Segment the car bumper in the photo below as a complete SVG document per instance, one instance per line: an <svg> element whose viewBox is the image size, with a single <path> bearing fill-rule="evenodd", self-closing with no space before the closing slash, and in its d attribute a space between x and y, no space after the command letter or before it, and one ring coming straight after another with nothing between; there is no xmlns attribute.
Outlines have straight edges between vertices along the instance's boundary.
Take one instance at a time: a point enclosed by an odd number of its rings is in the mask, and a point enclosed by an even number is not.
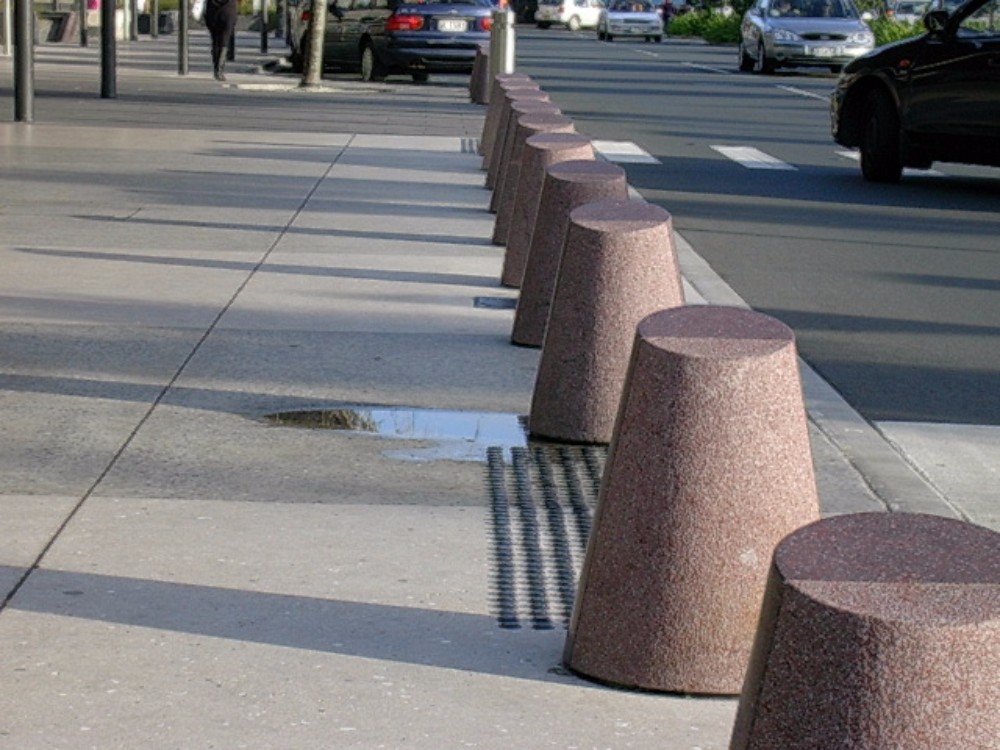
<svg viewBox="0 0 1000 750"><path fill-rule="evenodd" d="M388 44L382 56L383 62L390 68L407 70L418 69L433 72L471 72L479 46L482 42L489 41L489 36L485 34L481 38L468 41L463 40L461 44L425 42L403 39Z"/></svg>
<svg viewBox="0 0 1000 750"><path fill-rule="evenodd" d="M626 36L645 37L659 35L663 33L662 25L644 25L642 26L630 24L610 24L607 29L607 33L616 36Z"/></svg>
<svg viewBox="0 0 1000 750"><path fill-rule="evenodd" d="M769 56L779 65L802 67L827 67L837 65L844 65L858 57L871 51L871 46L854 45L837 42L822 42L808 43L796 42L794 43L775 43Z"/></svg>

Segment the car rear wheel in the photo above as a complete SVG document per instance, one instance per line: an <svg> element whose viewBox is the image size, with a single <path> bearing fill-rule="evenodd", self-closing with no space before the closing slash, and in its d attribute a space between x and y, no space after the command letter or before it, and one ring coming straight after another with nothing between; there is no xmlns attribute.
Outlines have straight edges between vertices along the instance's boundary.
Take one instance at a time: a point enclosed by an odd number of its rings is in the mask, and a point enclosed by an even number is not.
<svg viewBox="0 0 1000 750"><path fill-rule="evenodd" d="M547 29L552 25L548 22L539 21L536 25L537 25L537 28L542 29Z"/></svg>
<svg viewBox="0 0 1000 750"><path fill-rule="evenodd" d="M615 38L611 34L606 32L605 35L605 41L611 42Z"/></svg>
<svg viewBox="0 0 1000 750"><path fill-rule="evenodd" d="M362 49L360 64L361 77L363 81L380 81L384 79L386 74L384 69L375 54L371 43L366 43Z"/></svg>
<svg viewBox="0 0 1000 750"><path fill-rule="evenodd" d="M886 183L897 183L902 177L902 164L900 153L899 122L893 105L886 93L874 91L869 94L865 107L860 148L860 160L862 175L868 181Z"/></svg>
<svg viewBox="0 0 1000 750"><path fill-rule="evenodd" d="M567 26L570 31L578 31L581 26L580 18L576 16L572 16L567 22Z"/></svg>
<svg viewBox="0 0 1000 750"><path fill-rule="evenodd" d="M767 57L764 42L760 41L758 45L757 55L754 61L753 71L758 74L770 74L774 72L774 63Z"/></svg>
<svg viewBox="0 0 1000 750"><path fill-rule="evenodd" d="M429 79L429 75L428 71L424 70L419 70L413 71L411 73L412 80L417 83L426 83Z"/></svg>
<svg viewBox="0 0 1000 750"><path fill-rule="evenodd" d="M747 53L742 41L739 43L739 49L738 53L739 59L739 63L738 67L741 72L751 72L754 68L755 61L753 57Z"/></svg>

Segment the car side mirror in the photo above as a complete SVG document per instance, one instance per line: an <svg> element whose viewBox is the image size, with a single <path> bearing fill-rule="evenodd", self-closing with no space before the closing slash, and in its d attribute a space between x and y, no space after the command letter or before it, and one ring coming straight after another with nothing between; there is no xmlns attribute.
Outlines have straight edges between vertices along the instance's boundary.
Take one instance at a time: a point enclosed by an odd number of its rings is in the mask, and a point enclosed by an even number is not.
<svg viewBox="0 0 1000 750"><path fill-rule="evenodd" d="M929 32L939 34L945 30L949 17L948 11L944 10L933 10L924 15L923 19L923 23L925 27Z"/></svg>

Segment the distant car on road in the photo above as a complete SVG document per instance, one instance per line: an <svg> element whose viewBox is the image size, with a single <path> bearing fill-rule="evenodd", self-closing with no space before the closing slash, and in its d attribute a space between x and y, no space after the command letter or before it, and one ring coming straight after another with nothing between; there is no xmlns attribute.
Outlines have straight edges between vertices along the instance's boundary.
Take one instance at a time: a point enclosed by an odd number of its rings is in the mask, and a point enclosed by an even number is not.
<svg viewBox="0 0 1000 750"><path fill-rule="evenodd" d="M946 10L931 10L923 18L928 33L880 48L845 67L831 100L832 133L836 143L859 148L862 175L871 182L898 182L904 167L928 169L934 161L1000 166L1000 0L969 0L951 13Z"/></svg>
<svg viewBox="0 0 1000 750"><path fill-rule="evenodd" d="M432 72L470 73L479 44L489 41L494 5L488 0L437 0L411 3L398 0L331 0L328 5L324 42L324 66L360 72L361 78L367 81L380 80L391 74L410 74L415 82L426 81ZM293 69L300 73L309 54L308 20L312 10L310 0L300 0L298 22L293 25L297 38L293 41L291 58Z"/></svg>
<svg viewBox="0 0 1000 750"><path fill-rule="evenodd" d="M611 41L616 37L643 37L646 41L661 42L663 37L663 21L658 9L648 0L611 0L610 4L601 11L597 27L597 36L599 40Z"/></svg>
<svg viewBox="0 0 1000 750"><path fill-rule="evenodd" d="M738 53L738 64L741 71L768 74L780 67L824 67L838 73L843 65L873 49L875 45L875 36L851 0L756 0L745 14L741 23Z"/></svg>
<svg viewBox="0 0 1000 750"><path fill-rule="evenodd" d="M539 0L534 17L535 22L538 27L544 29L554 25L560 25L574 31L584 28L595 28L599 20L601 11L604 6L602 0Z"/></svg>
<svg viewBox="0 0 1000 750"><path fill-rule="evenodd" d="M886 13L886 17L891 20L904 23L919 23L922 17L931 7L931 0L898 0L887 9Z"/></svg>

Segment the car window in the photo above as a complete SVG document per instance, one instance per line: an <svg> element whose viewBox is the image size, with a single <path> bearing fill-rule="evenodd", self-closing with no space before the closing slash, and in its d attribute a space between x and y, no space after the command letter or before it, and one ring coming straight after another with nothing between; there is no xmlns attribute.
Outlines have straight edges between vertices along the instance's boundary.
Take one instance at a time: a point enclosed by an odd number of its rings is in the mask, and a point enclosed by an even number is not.
<svg viewBox="0 0 1000 750"><path fill-rule="evenodd" d="M819 17L842 18L857 18L857 13L853 5L842 0L775 0L771 4L768 13L771 17Z"/></svg>
<svg viewBox="0 0 1000 750"><path fill-rule="evenodd" d="M962 37L987 37L1000 35L1000 0L991 0L976 12L959 23L958 35Z"/></svg>
<svg viewBox="0 0 1000 750"><path fill-rule="evenodd" d="M611 9L620 12L654 12L652 4L647 2L643 2L640 0L620 0L612 4Z"/></svg>

